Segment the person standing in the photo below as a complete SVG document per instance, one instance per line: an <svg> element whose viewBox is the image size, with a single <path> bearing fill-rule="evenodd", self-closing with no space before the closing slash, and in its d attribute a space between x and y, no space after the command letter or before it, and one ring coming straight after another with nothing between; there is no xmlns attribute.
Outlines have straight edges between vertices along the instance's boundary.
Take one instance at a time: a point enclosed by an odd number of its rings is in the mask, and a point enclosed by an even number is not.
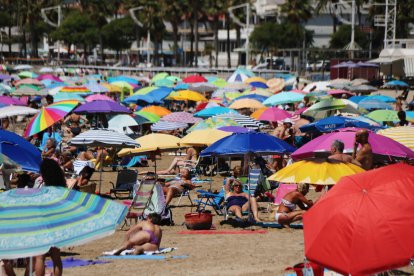
<svg viewBox="0 0 414 276"><path fill-rule="evenodd" d="M355 135L355 140L353 153L352 158L355 161L361 164L361 167L366 170L369 170L373 168L373 154L371 146L368 141L369 136L369 132L365 129L364 129L357 131ZM361 145L361 147L358 151L358 145Z"/></svg>

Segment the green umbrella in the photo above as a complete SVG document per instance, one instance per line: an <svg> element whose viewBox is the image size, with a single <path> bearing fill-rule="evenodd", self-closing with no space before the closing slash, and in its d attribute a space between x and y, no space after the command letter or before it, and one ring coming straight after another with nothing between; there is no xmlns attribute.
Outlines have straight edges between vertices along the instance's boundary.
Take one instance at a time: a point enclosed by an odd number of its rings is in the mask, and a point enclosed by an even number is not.
<svg viewBox="0 0 414 276"><path fill-rule="evenodd" d="M366 110L358 107L358 105L348 100L344 99L336 99L332 98L330 99L326 99L319 102L313 105L306 110L305 110L303 114L309 116L319 119L327 117L332 115L332 111L339 110L344 113L350 113L357 114L366 113Z"/></svg>
<svg viewBox="0 0 414 276"><path fill-rule="evenodd" d="M217 79L212 82L211 83L217 87L220 88L222 88L227 85L227 81L226 81L223 79L219 78Z"/></svg>
<svg viewBox="0 0 414 276"><path fill-rule="evenodd" d="M176 76L170 76L166 77L166 79L171 81L177 83L182 81L182 79Z"/></svg>
<svg viewBox="0 0 414 276"><path fill-rule="evenodd" d="M168 77L169 76L168 73L162 72L163 73L159 73L154 76L151 80L152 83L156 82L158 80L164 79Z"/></svg>
<svg viewBox="0 0 414 276"><path fill-rule="evenodd" d="M23 71L21 72L17 75L21 78L37 78L38 76L38 75L32 72L28 71Z"/></svg>
<svg viewBox="0 0 414 276"><path fill-rule="evenodd" d="M145 95L149 93L158 88L159 87L153 86L148 86L150 87L145 87L140 89L136 91L135 92L133 95Z"/></svg>
<svg viewBox="0 0 414 276"><path fill-rule="evenodd" d="M398 114L397 116L397 111L391 110L375 110L366 115L368 116L367 117L375 121L380 122L394 122L399 121Z"/></svg>
<svg viewBox="0 0 414 276"><path fill-rule="evenodd" d="M307 113L309 111L319 111L332 110L336 110L341 109L347 106L347 103L341 99L325 99L327 100L323 100L313 105L307 109Z"/></svg>
<svg viewBox="0 0 414 276"><path fill-rule="evenodd" d="M187 131L188 133L195 130L211 129L215 129L220 127L229 126L241 126L234 120L229 118L211 117L194 125L189 129Z"/></svg>
<svg viewBox="0 0 414 276"><path fill-rule="evenodd" d="M137 115L138 115L142 117L143 117L149 121L149 123L154 123L159 121L160 119L160 117L152 113L144 111L140 111L133 113Z"/></svg>
<svg viewBox="0 0 414 276"><path fill-rule="evenodd" d="M167 87L172 88L175 84L175 82L171 80L167 79L162 79L158 80L152 83L156 86L161 87Z"/></svg>

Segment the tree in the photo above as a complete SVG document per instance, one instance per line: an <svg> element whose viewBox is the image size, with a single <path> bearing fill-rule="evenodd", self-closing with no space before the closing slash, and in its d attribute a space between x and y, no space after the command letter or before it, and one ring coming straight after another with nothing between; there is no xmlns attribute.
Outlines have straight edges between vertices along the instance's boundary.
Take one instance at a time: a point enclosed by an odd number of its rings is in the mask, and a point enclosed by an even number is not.
<svg viewBox="0 0 414 276"><path fill-rule="evenodd" d="M330 15L332 19L333 32L334 34L337 30L338 20L336 14L333 9L332 4L338 3L340 1L338 0L320 0L318 1L317 1L315 9L316 14L318 14L324 9L328 9Z"/></svg>
<svg viewBox="0 0 414 276"><path fill-rule="evenodd" d="M341 49L345 47L345 46L349 44L352 30L352 27L349 25L342 25L338 30L337 32L332 35L330 42L330 47L332 48ZM366 33L363 33L359 28L355 28L355 41L361 48L366 49L368 48L369 44L369 40Z"/></svg>
<svg viewBox="0 0 414 276"><path fill-rule="evenodd" d="M106 25L102 28L102 34L104 45L118 52L125 49L129 49L133 40L135 35L134 30L134 23L129 16L120 19L116 19L112 21Z"/></svg>

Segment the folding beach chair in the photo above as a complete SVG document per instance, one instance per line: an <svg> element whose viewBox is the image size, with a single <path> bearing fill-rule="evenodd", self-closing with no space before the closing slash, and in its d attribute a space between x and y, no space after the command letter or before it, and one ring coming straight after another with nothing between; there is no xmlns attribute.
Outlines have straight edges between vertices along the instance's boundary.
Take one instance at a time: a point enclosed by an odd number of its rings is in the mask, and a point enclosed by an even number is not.
<svg viewBox="0 0 414 276"><path fill-rule="evenodd" d="M133 196L133 190L138 178L138 171L134 170L130 170L126 169L127 170L122 170L118 171L116 183L110 182L111 183L113 187L110 191L110 195L114 194L115 198L119 199L132 198ZM120 195L118 194L122 195L124 196L118 196Z"/></svg>
<svg viewBox="0 0 414 276"><path fill-rule="evenodd" d="M139 219L143 219L145 210L147 209L150 204L156 182L155 176L151 175L147 175L139 183L134 193L134 197L132 201L124 201L123 203L129 206L129 209L124 221L124 223L121 227L122 230L125 225L131 227L131 221L135 219L135 224Z"/></svg>
<svg viewBox="0 0 414 276"><path fill-rule="evenodd" d="M224 185L223 187L218 194L217 192L217 194L202 190L196 190L199 194L200 199L193 200L195 201L193 202L198 203L197 207L197 211L200 212L204 211L208 207L212 207L216 213L216 214L221 215L223 215L223 203L225 199L225 194Z"/></svg>

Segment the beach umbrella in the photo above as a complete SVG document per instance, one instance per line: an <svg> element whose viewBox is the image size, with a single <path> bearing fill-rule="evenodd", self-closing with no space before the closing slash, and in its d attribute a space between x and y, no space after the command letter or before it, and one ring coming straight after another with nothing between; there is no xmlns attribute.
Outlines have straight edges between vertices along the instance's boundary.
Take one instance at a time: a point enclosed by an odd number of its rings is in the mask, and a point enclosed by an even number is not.
<svg viewBox="0 0 414 276"><path fill-rule="evenodd" d="M120 93L122 92L122 88L118 86L112 84L106 83L101 83L101 85L105 87L109 92L114 93Z"/></svg>
<svg viewBox="0 0 414 276"><path fill-rule="evenodd" d="M102 147L127 148L132 148L141 146L136 141L125 135L112 130L104 129L93 129L82 133L76 136L69 141L68 144L77 146L81 146Z"/></svg>
<svg viewBox="0 0 414 276"><path fill-rule="evenodd" d="M172 113L171 111L166 108L165 107L152 105L153 106L148 106L141 109L142 112L147 112L152 113L158 116L158 117L162 117Z"/></svg>
<svg viewBox="0 0 414 276"><path fill-rule="evenodd" d="M364 99L363 99L358 103L359 107L363 108L367 110L378 109L392 110L393 108L392 106L382 101L375 99L370 98L372 97L368 97Z"/></svg>
<svg viewBox="0 0 414 276"><path fill-rule="evenodd" d="M14 164L18 165L22 170L34 172L39 172L40 164L42 160L40 152L37 148L27 141L22 137L12 132L4 130L0 130L0 155L1 155L7 158L0 158L3 159L2 163L8 162Z"/></svg>
<svg viewBox="0 0 414 276"><path fill-rule="evenodd" d="M254 88L259 88L266 89L270 88L264 83L260 82L252 82L248 84Z"/></svg>
<svg viewBox="0 0 414 276"><path fill-rule="evenodd" d="M324 118L330 112L334 110L340 110L343 112L358 114L363 113L365 110L358 108L358 105L348 100L344 99L336 99L332 98L334 99L326 99L319 102L313 105L303 112L303 114L317 118Z"/></svg>
<svg viewBox="0 0 414 276"><path fill-rule="evenodd" d="M112 83L124 82L135 85L139 85L139 81L131 77L120 75L121 76L117 76L109 78L108 81L109 83L114 84ZM115 83L114 85L116 85Z"/></svg>
<svg viewBox="0 0 414 276"><path fill-rule="evenodd" d="M378 94L376 95L369 95L368 97L371 99L373 99L381 101L387 103L395 103L396 101L396 99L389 96Z"/></svg>
<svg viewBox="0 0 414 276"><path fill-rule="evenodd" d="M264 126L263 125L261 122L254 119L248 116L237 113L228 113L224 114L220 114L214 117L218 118L231 119L238 123L240 126L245 127L249 129L256 130Z"/></svg>
<svg viewBox="0 0 414 276"><path fill-rule="evenodd" d="M169 95L167 99L179 101L192 101L196 102L201 101L208 101L204 96L197 92L189 90L182 90L174 92L173 92Z"/></svg>
<svg viewBox="0 0 414 276"><path fill-rule="evenodd" d="M380 130L376 133L385 136L394 140L400 143L414 151L414 127L404 126L400 126L402 127L396 127Z"/></svg>
<svg viewBox="0 0 414 276"><path fill-rule="evenodd" d="M154 123L159 121L161 117L153 113L140 110L141 111L135 112L134 113L134 114L140 116L144 118L149 122L147 123Z"/></svg>
<svg viewBox="0 0 414 276"><path fill-rule="evenodd" d="M354 96L355 94L353 92L345 90L339 89L333 89L335 90L330 90L326 93L329 95L341 96L345 94L347 95Z"/></svg>
<svg viewBox="0 0 414 276"><path fill-rule="evenodd" d="M6 65L2 64L0 64L0 71L9 71L9 69Z"/></svg>
<svg viewBox="0 0 414 276"><path fill-rule="evenodd" d="M13 259L25 257L31 257L46 254L52 246L57 248L79 245L113 234L118 224L122 222L128 210L126 206L88 193L84 193L60 187L49 187L37 189L14 189L0 194L0 241L2 245L0 249L0 259Z"/></svg>
<svg viewBox="0 0 414 276"><path fill-rule="evenodd" d="M394 110L376 110L367 114L366 116L371 119L378 122L395 122L399 121L398 115L397 114L398 112Z"/></svg>
<svg viewBox="0 0 414 276"><path fill-rule="evenodd" d="M331 116L326 118L325 118L315 122L309 123L311 124L304 125L299 128L301 132L331 132L338 129L349 127L365 128L369 129L373 127L370 124L353 118L338 116Z"/></svg>
<svg viewBox="0 0 414 276"><path fill-rule="evenodd" d="M260 82L266 84L267 80L261 77L251 77L247 79L244 82L249 84L253 82Z"/></svg>
<svg viewBox="0 0 414 276"><path fill-rule="evenodd" d="M248 132L246 133L234 133L217 141L200 153L200 156L204 157L209 156L220 156L243 155L247 154L250 155L259 155L284 154L293 152L295 148L282 140L268 134L256 132Z"/></svg>
<svg viewBox="0 0 414 276"><path fill-rule="evenodd" d="M5 80L9 80L13 77L10 75L0 74L0 80L5 81Z"/></svg>
<svg viewBox="0 0 414 276"><path fill-rule="evenodd" d="M331 80L330 83L332 85L340 84L351 85L351 81L348 79L340 78L336 78L338 79Z"/></svg>
<svg viewBox="0 0 414 276"><path fill-rule="evenodd" d="M321 91L327 91L331 89L329 89L330 83L330 81L317 81L319 82L314 82L307 85L302 89L306 92L311 92L316 91L314 92Z"/></svg>
<svg viewBox="0 0 414 276"><path fill-rule="evenodd" d="M227 81L223 79L219 78L216 79L210 83L212 84L219 88L222 88L226 86L227 85Z"/></svg>
<svg viewBox="0 0 414 276"><path fill-rule="evenodd" d="M365 79L359 78L355 79L351 81L351 86L356 86L360 85L369 84L369 81Z"/></svg>
<svg viewBox="0 0 414 276"><path fill-rule="evenodd" d="M235 109L246 109L244 108L251 109L256 109L263 108L264 106L262 103L256 100L250 99L246 99L235 100L229 107Z"/></svg>
<svg viewBox="0 0 414 276"><path fill-rule="evenodd" d="M37 113L41 110L30 108L31 107L19 106L6 106L0 108L0 119L16 116L21 116L32 115Z"/></svg>
<svg viewBox="0 0 414 276"><path fill-rule="evenodd" d="M406 82L399 80L394 80L390 81L384 84L384 87L409 87L409 86Z"/></svg>
<svg viewBox="0 0 414 276"><path fill-rule="evenodd" d="M96 83L88 83L84 85L90 92L95 93L104 93L109 92L109 89L106 87L100 84Z"/></svg>
<svg viewBox="0 0 414 276"><path fill-rule="evenodd" d="M268 85L268 90L273 93L277 93L281 91L282 91L285 86L285 80L282 78L272 78L266 82L267 87Z"/></svg>
<svg viewBox="0 0 414 276"><path fill-rule="evenodd" d="M129 91L130 95L132 95L134 89L138 87L138 86L135 85L125 81L115 81L110 84L118 87L121 88L121 94L124 89L128 91Z"/></svg>
<svg viewBox="0 0 414 276"><path fill-rule="evenodd" d="M253 119L259 120L259 118L264 111L270 108L268 107L263 107L265 108L261 108L255 111L251 114L250 113L250 117L255 118Z"/></svg>
<svg viewBox="0 0 414 276"><path fill-rule="evenodd" d="M30 71L21 71L23 72L19 72L18 75L21 78L30 78L34 79L38 77L39 76L35 73Z"/></svg>
<svg viewBox="0 0 414 276"><path fill-rule="evenodd" d="M184 129L188 128L188 124L181 122L169 122L160 120L152 125L150 127L153 132L168 131L176 130L180 129Z"/></svg>
<svg viewBox="0 0 414 276"><path fill-rule="evenodd" d="M11 93L12 95L21 96L44 96L48 95L48 90L44 89L41 89L37 87L31 87L24 85L22 85L22 86L18 88Z"/></svg>
<svg viewBox="0 0 414 276"><path fill-rule="evenodd" d="M140 155L140 154L153 152L159 150L163 151L166 150L174 150L180 148L178 144L181 139L177 137L172 135L166 134L152 133L147 135L139 137L134 141L141 146L137 148L122 149L122 150L118 152L118 156L121 157L135 155Z"/></svg>
<svg viewBox="0 0 414 276"><path fill-rule="evenodd" d="M85 86L63 86L59 91L59 92L70 93L78 93L76 94L90 93L91 91Z"/></svg>
<svg viewBox="0 0 414 276"><path fill-rule="evenodd" d="M146 95L155 90L159 87L155 86L146 86L148 87L138 88L138 89L134 91L133 95Z"/></svg>
<svg viewBox="0 0 414 276"><path fill-rule="evenodd" d="M360 95L362 96L353 96L348 99L349 100L357 104L359 104L359 102L363 99L367 98L369 96Z"/></svg>
<svg viewBox="0 0 414 276"><path fill-rule="evenodd" d="M195 130L212 129L214 129L225 126L242 126L235 121L235 120L228 118L222 118L214 116L195 124L190 128L187 130L187 134Z"/></svg>
<svg viewBox="0 0 414 276"><path fill-rule="evenodd" d="M227 80L228 83L242 83L248 79L249 77L253 77L254 76L249 74L249 73L239 69L237 69Z"/></svg>
<svg viewBox="0 0 414 276"><path fill-rule="evenodd" d="M253 131L244 127L238 126L223 126L225 127L216 128L219 130L227 132L238 133L243 133L251 131Z"/></svg>
<svg viewBox="0 0 414 276"><path fill-rule="evenodd" d="M192 75L187 77L182 80L185 83L194 83L207 82L207 79L200 75Z"/></svg>
<svg viewBox="0 0 414 276"><path fill-rule="evenodd" d="M156 82L155 81L167 78L169 75L168 73L162 72L163 73L158 73L154 76L153 77L151 80L152 83Z"/></svg>
<svg viewBox="0 0 414 276"><path fill-rule="evenodd" d="M326 159L328 160L299 161L285 167L269 177L268 180L275 181L282 183L299 183L321 185L335 185L342 177L366 171L355 164Z"/></svg>
<svg viewBox="0 0 414 276"><path fill-rule="evenodd" d="M270 97L263 102L263 105L268 106L282 105L285 104L299 102L303 100L304 96L305 95L297 93L291 92L282 92L277 94Z"/></svg>
<svg viewBox="0 0 414 276"><path fill-rule="evenodd" d="M190 85L188 89L194 91L201 93L213 92L218 88L213 84L204 82L202 83L194 83Z"/></svg>
<svg viewBox="0 0 414 276"><path fill-rule="evenodd" d="M44 80L49 80L55 82L64 82L61 79L51 74L44 74L39 76L38 75L37 80L41 81Z"/></svg>
<svg viewBox="0 0 414 276"><path fill-rule="evenodd" d="M121 102L124 104L136 104L140 105L142 104L138 102L140 101L143 101L150 104L155 104L162 103L162 100L154 97L148 94L146 95L133 95L126 98Z"/></svg>
<svg viewBox="0 0 414 276"><path fill-rule="evenodd" d="M26 79L23 79L16 81L15 85L17 86L15 87L18 87L22 85L29 85L40 86L44 86L44 84L38 80L36 79L28 78L24 78Z"/></svg>
<svg viewBox="0 0 414 276"><path fill-rule="evenodd" d="M250 99L255 100L261 102L265 101L268 97L259 95L257 94L245 94L243 93L235 99L234 98L233 102L237 100L246 99ZM227 98L227 95L226 96Z"/></svg>
<svg viewBox="0 0 414 276"><path fill-rule="evenodd" d="M56 94L53 97L55 102L59 101L70 100L75 100L81 103L85 102L85 99L78 94L76 93L66 93L60 92Z"/></svg>
<svg viewBox="0 0 414 276"><path fill-rule="evenodd" d="M13 105L22 106L26 106L27 104L18 99L8 96L0 96L0 103L6 105Z"/></svg>
<svg viewBox="0 0 414 276"><path fill-rule="evenodd" d="M344 177L308 211L303 215L305 255L308 260L345 275L371 275L384 271L408 265L414 254L414 240L412 234L412 229L414 222L411 218L414 205L414 167L404 164L395 164L350 176Z"/></svg>
<svg viewBox="0 0 414 276"><path fill-rule="evenodd" d="M268 121L272 122L283 121L284 119L291 118L292 116L290 113L282 109L276 107L272 107L264 110L263 111L258 117L257 120ZM254 118L256 117L252 116L254 114L250 115Z"/></svg>
<svg viewBox="0 0 414 276"><path fill-rule="evenodd" d="M29 70L33 69L33 66L26 64L22 64L20 65L16 65L14 68L14 70L18 71L21 70Z"/></svg>
<svg viewBox="0 0 414 276"><path fill-rule="evenodd" d="M211 107L203 109L200 111L194 114L195 117L207 118L221 114L232 113L236 113L238 112L233 109L229 108L220 106L214 106L216 107Z"/></svg>
<svg viewBox="0 0 414 276"><path fill-rule="evenodd" d="M86 102L90 102L99 100L115 102L116 101L111 98L105 95L98 94L94 94L94 95L87 96L85 99Z"/></svg>
<svg viewBox="0 0 414 276"><path fill-rule="evenodd" d="M224 106L223 105L218 103L214 101L210 101L208 102L204 102L200 103L196 106L196 110L197 112L207 108L220 106Z"/></svg>
<svg viewBox="0 0 414 276"><path fill-rule="evenodd" d="M182 146L198 146L196 147L205 146L209 146L215 142L227 136L231 135L231 132L228 132L216 129L205 129L203 130L196 130L190 133L185 136L179 141L179 145Z"/></svg>
<svg viewBox="0 0 414 276"><path fill-rule="evenodd" d="M130 115L125 114L121 114L115 116L108 121L108 129L110 129L116 131L120 133L132 134L133 132L129 127L137 126L140 124Z"/></svg>
<svg viewBox="0 0 414 276"><path fill-rule="evenodd" d="M173 88L176 83L174 81L167 79L161 79L159 80L158 80L152 83L156 86L159 87L168 87Z"/></svg>
<svg viewBox="0 0 414 276"><path fill-rule="evenodd" d="M104 100L95 100L97 101L88 102L83 104L74 110L73 112L77 114L125 114L132 113L130 112L132 111L116 102Z"/></svg>
<svg viewBox="0 0 414 276"><path fill-rule="evenodd" d="M24 133L24 137L29 137L42 131L53 125L57 122L62 119L77 106L79 102L75 100L69 100L65 101L56 102L50 105L41 108L40 112L35 115L30 121L27 126Z"/></svg>
<svg viewBox="0 0 414 276"><path fill-rule="evenodd" d="M162 119L162 121L171 122L181 122L189 124L193 124L201 121L203 119L197 118L194 117L196 116L192 114L187 112L176 112L165 115Z"/></svg>
<svg viewBox="0 0 414 276"><path fill-rule="evenodd" d="M165 79L169 80L176 83L181 82L182 80L180 77L176 76L167 76Z"/></svg>
<svg viewBox="0 0 414 276"><path fill-rule="evenodd" d="M175 91L182 90L188 90L190 86L189 84L180 82L179 84L178 82L177 86L176 84L174 88Z"/></svg>
<svg viewBox="0 0 414 276"><path fill-rule="evenodd" d="M294 160L298 160L315 157L329 156L330 154L332 142L336 140L340 140L345 144L344 153L352 153L353 151L355 140L355 132L359 129L344 129L340 131L322 135L312 140L298 149L291 155ZM375 159L379 159L383 158L389 161L391 159L414 159L414 152L405 146L397 142L390 138L371 132L370 131L368 141L371 146Z"/></svg>
<svg viewBox="0 0 414 276"><path fill-rule="evenodd" d="M252 87L254 88L249 88L243 91L242 95L257 95L267 97L269 97L273 95L268 89L258 88L256 88Z"/></svg>
<svg viewBox="0 0 414 276"><path fill-rule="evenodd" d="M38 71L41 73L52 73L54 72L53 68L49 67L43 67Z"/></svg>
<svg viewBox="0 0 414 276"><path fill-rule="evenodd" d="M360 85L356 86L348 86L344 88L353 92L362 93L370 93L378 90L378 89L372 86L368 85Z"/></svg>
<svg viewBox="0 0 414 276"><path fill-rule="evenodd" d="M229 90L237 90L241 91L247 89L252 87L248 84L243 83L239 82L235 82L233 83L229 82L222 88Z"/></svg>

